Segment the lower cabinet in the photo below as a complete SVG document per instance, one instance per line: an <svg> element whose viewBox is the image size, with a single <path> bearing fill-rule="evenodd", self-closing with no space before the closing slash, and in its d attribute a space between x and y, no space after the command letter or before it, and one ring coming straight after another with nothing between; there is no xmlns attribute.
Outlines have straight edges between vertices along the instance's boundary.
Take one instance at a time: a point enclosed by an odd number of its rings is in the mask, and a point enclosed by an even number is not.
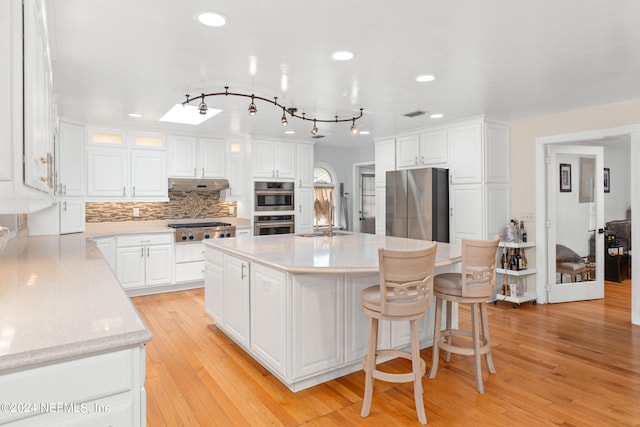
<svg viewBox="0 0 640 427"><path fill-rule="evenodd" d="M205 277L205 268L204 243L197 242L193 242L189 243L175 243L175 260L176 264L175 271L175 283L181 283L199 281L203 281Z"/></svg>
<svg viewBox="0 0 640 427"><path fill-rule="evenodd" d="M343 328L344 322L342 306L344 281L343 276L334 274L314 275L292 275L292 335L293 357L292 363L293 377L297 379L321 372L342 364L344 352L343 337Z"/></svg>
<svg viewBox="0 0 640 427"><path fill-rule="evenodd" d="M287 312L286 306L287 280L287 275L283 272L276 271L254 263L251 267L250 280L250 297L251 351L266 364L282 376L286 376Z"/></svg>
<svg viewBox="0 0 640 427"><path fill-rule="evenodd" d="M223 290L224 312L224 327L227 333L240 345L247 349L250 347L250 337L249 308L250 304L249 281L249 273L250 265L248 261L228 254L224 254L223 263L224 286Z"/></svg>
<svg viewBox="0 0 640 427"><path fill-rule="evenodd" d="M145 347L141 346L22 370L0 375L0 402L16 405L12 410L0 411L0 424L14 426L103 426L107 425L122 426L146 426L146 393L144 388L145 372Z"/></svg>
<svg viewBox="0 0 640 427"><path fill-rule="evenodd" d="M204 300L205 308L205 312L211 316L216 324L222 328L224 324L224 287L223 264L223 253L210 248L205 248L205 295Z"/></svg>
<svg viewBox="0 0 640 427"><path fill-rule="evenodd" d="M173 233L159 233L151 235L129 235L116 237L116 275L123 288L128 289L148 286L170 284L172 280L173 254Z"/></svg>

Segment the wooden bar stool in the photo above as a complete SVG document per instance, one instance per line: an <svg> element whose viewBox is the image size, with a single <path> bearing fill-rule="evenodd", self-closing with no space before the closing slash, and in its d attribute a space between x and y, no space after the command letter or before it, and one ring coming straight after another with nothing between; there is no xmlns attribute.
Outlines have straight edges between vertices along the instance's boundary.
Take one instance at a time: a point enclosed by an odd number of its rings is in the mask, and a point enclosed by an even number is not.
<svg viewBox="0 0 640 427"><path fill-rule="evenodd" d="M437 246L435 242L430 248L410 251L379 249L379 284L365 289L360 293L364 312L369 318L368 352L363 361L365 376L365 389L361 417L368 417L371 406L374 379L395 383L413 382L415 403L419 421L423 424L427 423L424 409L422 379L426 371L425 361L420 358L418 320L424 316L426 311L431 304L432 296L433 274L435 263ZM379 320L410 321L411 352L389 349L377 350L378 328ZM412 371L408 373L394 374L376 369L376 361L379 356L403 357L412 361Z"/></svg>
<svg viewBox="0 0 640 427"><path fill-rule="evenodd" d="M445 361L449 361L451 353L474 356L475 377L477 389L480 393L484 393L481 368L481 354L485 355L487 365L490 373L496 373L492 358L489 334L489 329L486 304L489 298L495 291L497 253L499 238L492 240L462 240L462 268L461 273L447 273L436 275L434 282L434 295L436 299L435 321L432 357L432 364L429 375L430 379L435 379L438 367L440 349L445 350ZM452 302L471 304L471 331L466 330L452 329ZM461 336L471 338L471 345L465 346L461 343L453 344L452 336ZM446 301L446 327L441 332L442 309L443 301ZM478 320L478 310L480 314L481 333Z"/></svg>

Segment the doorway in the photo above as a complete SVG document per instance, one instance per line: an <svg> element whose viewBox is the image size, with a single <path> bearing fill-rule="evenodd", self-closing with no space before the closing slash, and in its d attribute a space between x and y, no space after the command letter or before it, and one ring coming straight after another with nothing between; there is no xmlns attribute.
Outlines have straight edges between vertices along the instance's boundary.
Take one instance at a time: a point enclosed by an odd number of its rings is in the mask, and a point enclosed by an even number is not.
<svg viewBox="0 0 640 427"><path fill-rule="evenodd" d="M550 250L547 230L549 223L547 216L550 195L547 190L547 178L545 172L546 162L548 161L547 150L550 144L581 144L587 141L600 145L606 145L608 139L624 136L629 138L630 146L629 160L633 166L640 163L640 125L626 126L536 138L535 152L536 158L536 227L536 238L538 242L536 252L539 268L536 278L536 289L539 302L544 303L548 302L548 291L555 282L555 274L551 277L548 264ZM629 174L631 199L631 235L640 237L640 216L632 206L640 206L640 168L632 167ZM632 267L632 286L631 323L640 325L640 261L636 257L631 259Z"/></svg>
<svg viewBox="0 0 640 427"><path fill-rule="evenodd" d="M365 233L375 234L376 224L375 200L376 196L375 191L375 167L373 162L353 163L353 196L354 206L353 219L354 231Z"/></svg>

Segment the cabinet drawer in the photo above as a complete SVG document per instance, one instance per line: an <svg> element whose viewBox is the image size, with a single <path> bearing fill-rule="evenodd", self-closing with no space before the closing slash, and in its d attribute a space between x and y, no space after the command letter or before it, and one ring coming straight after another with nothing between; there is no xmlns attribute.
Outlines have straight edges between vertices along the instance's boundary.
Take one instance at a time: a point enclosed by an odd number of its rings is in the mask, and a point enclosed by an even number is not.
<svg viewBox="0 0 640 427"><path fill-rule="evenodd" d="M205 258L206 262L209 262L216 265L220 265L220 267L223 263L223 252L212 248L210 247L206 247L205 250Z"/></svg>
<svg viewBox="0 0 640 427"><path fill-rule="evenodd" d="M196 262L182 263L176 264L175 273L175 283L184 282L199 281L203 281L205 276L205 265L204 260L200 262Z"/></svg>
<svg viewBox="0 0 640 427"><path fill-rule="evenodd" d="M174 235L171 233L157 233L159 234L137 235L132 235L116 236L116 243L117 247L143 246L148 245L167 244L171 244L174 239Z"/></svg>
<svg viewBox="0 0 640 427"><path fill-rule="evenodd" d="M20 371L0 376L0 402L58 402L62 403L77 402L86 402L107 396L125 392L132 390L134 374L133 370L134 356L131 349L116 352ZM18 411L14 412L0 412L0 424L10 421L14 421L26 417L33 416L33 412ZM37 407L36 412L41 410Z"/></svg>
<svg viewBox="0 0 640 427"><path fill-rule="evenodd" d="M200 261L204 261L205 258L204 253L204 243L176 243L175 248L175 262L179 263Z"/></svg>

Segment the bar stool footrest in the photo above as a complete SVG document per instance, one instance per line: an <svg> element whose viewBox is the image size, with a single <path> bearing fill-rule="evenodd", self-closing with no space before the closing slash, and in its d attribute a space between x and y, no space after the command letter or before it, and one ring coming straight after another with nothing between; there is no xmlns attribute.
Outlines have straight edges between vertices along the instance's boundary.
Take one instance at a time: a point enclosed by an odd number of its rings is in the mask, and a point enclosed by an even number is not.
<svg viewBox="0 0 640 427"><path fill-rule="evenodd" d="M439 342L439 348L443 351L462 355L471 356L475 354L473 347L464 346L457 346L446 342L447 337L454 336L462 336L472 338L472 334L471 331L461 330L442 330ZM485 354L490 352L491 348L488 342L484 336L480 335L481 344L479 350L479 354Z"/></svg>
<svg viewBox="0 0 640 427"><path fill-rule="evenodd" d="M372 374L373 378L388 382L398 383L413 382L415 377L413 372L403 373L388 373L374 368ZM406 351L389 349L385 349L376 351L376 358L388 356L401 357L412 361L412 356L410 352ZM420 357L420 377L424 376L426 371L426 362ZM368 356L365 355L363 359L363 364L366 368Z"/></svg>

